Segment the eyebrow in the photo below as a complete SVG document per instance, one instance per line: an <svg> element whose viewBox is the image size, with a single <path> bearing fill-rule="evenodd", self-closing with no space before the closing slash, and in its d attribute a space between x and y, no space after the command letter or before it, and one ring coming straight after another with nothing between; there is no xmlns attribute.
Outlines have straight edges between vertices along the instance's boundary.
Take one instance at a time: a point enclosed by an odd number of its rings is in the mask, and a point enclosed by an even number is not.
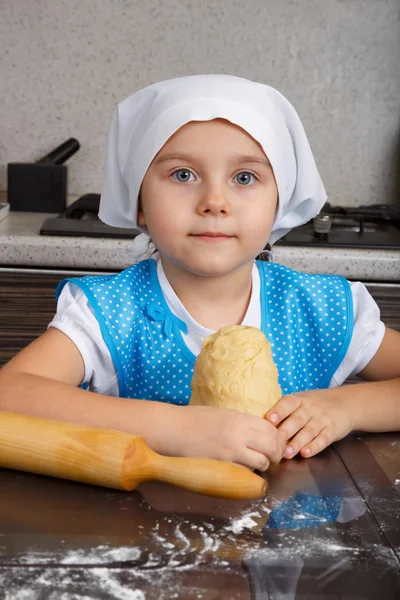
<svg viewBox="0 0 400 600"><path fill-rule="evenodd" d="M238 155L231 158L229 162L231 164L260 164L269 168L271 167L270 161L265 157L264 158L251 155ZM155 164L160 164L165 162L177 160L185 162L196 162L196 157L190 154L169 153L161 156L155 160Z"/></svg>
<svg viewBox="0 0 400 600"><path fill-rule="evenodd" d="M235 163L239 163L243 164L244 163L248 164L250 163L261 164L265 166L270 168L271 164L267 157L259 157L251 155L239 155L241 156L236 156L229 162Z"/></svg>
<svg viewBox="0 0 400 600"><path fill-rule="evenodd" d="M185 162L194 162L196 158L192 155L188 154L185 155L176 153L169 153L171 154L166 154L157 158L154 162L157 164L174 160L177 160Z"/></svg>

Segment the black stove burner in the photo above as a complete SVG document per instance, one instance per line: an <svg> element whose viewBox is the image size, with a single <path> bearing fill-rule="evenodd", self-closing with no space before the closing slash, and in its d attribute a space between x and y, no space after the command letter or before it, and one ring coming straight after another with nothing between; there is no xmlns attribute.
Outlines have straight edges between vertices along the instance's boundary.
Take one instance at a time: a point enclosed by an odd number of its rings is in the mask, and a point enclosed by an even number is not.
<svg viewBox="0 0 400 600"><path fill-rule="evenodd" d="M66 211L57 217L50 217L45 220L40 230L40 235L61 236L86 237L91 237L132 239L138 235L140 231L136 229L128 229L106 225L98 218L98 214L100 199L100 194L94 193L90 193L82 196L66 209Z"/></svg>
<svg viewBox="0 0 400 600"><path fill-rule="evenodd" d="M343 215L347 217L352 217L356 218L358 217L367 218L376 222L386 222L384 221L396 222L398 227L400 225L400 208L394 205L387 205L383 204L375 205L361 205L358 207L348 207L348 208L337 206L331 206L330 203L326 203L321 212L333 215Z"/></svg>
<svg viewBox="0 0 400 600"><path fill-rule="evenodd" d="M346 248L351 247L381 249L400 249L400 209L393 205L364 205L357 207L344 207L332 206L327 202L318 216L308 223L292 230L276 243L280 245L295 246L340 247Z"/></svg>

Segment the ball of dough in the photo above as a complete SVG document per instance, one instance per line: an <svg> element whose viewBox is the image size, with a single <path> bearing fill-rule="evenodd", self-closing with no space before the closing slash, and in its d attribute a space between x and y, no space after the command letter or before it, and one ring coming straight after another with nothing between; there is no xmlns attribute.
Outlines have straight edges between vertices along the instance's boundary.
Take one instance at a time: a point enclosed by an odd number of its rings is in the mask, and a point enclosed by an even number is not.
<svg viewBox="0 0 400 600"><path fill-rule="evenodd" d="M205 338L202 349L196 360L191 386L193 391L189 405L203 405L240 410L257 416L264 417L267 411L275 405L282 396L281 388L278 383L278 373L277 368L273 361L271 347L264 334L258 328L247 326L230 325L222 328L214 334Z"/></svg>

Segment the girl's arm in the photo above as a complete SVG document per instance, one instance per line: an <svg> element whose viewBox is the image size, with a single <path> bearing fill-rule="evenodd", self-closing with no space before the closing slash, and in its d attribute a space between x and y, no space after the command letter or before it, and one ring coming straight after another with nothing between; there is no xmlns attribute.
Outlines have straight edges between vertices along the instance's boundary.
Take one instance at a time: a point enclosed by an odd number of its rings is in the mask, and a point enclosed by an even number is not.
<svg viewBox="0 0 400 600"><path fill-rule="evenodd" d="M376 432L400 430L400 333L387 328L382 343L374 357L359 375L372 382L323 390L316 390L298 393L283 397L275 407L269 411L266 417L270 422L275 424L287 440L287 445L284 456L289 459L299 452L305 457L313 456L335 441L344 437L353 430Z"/></svg>
<svg viewBox="0 0 400 600"><path fill-rule="evenodd" d="M24 349L0 370L0 410L27 414L98 427L126 431L130 433L140 433L156 451L163 452L167 430L162 437L160 429L154 426L154 419L164 419L166 429L176 407L167 404L144 401L139 402L102 395L83 390L79 387L84 375L84 365L82 357L74 343L59 330L51 327L48 331Z"/></svg>
<svg viewBox="0 0 400 600"><path fill-rule="evenodd" d="M354 429L373 432L384 431L400 431L400 332L387 328L382 343L374 357L366 367L358 374L362 379L376 382L372 384L362 384L361 391L354 395L353 406L353 420L355 424ZM363 389L366 393L363 399Z"/></svg>
<svg viewBox="0 0 400 600"><path fill-rule="evenodd" d="M368 365L357 375L366 380L373 381L380 381L400 377L400 332L394 330L386 327L384 337L378 350Z"/></svg>
<svg viewBox="0 0 400 600"><path fill-rule="evenodd" d="M118 398L85 391L78 387L84 376L84 366L82 358L75 344L64 334L57 329L51 327L47 332L27 347L0 370L0 410L27 414L98 427L118 430L142 436L154 451L167 455L208 457L238 463L253 469L265 470L271 461L277 462L281 460L286 441L276 428L263 419L232 410L209 407L183 407L161 402Z"/></svg>

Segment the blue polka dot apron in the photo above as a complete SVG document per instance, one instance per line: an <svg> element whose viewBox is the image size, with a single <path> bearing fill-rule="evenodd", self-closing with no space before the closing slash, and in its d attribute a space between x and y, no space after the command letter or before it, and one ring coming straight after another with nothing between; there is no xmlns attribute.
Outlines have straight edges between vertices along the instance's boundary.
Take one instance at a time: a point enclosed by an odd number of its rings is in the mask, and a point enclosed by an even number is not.
<svg viewBox="0 0 400 600"><path fill-rule="evenodd" d="M191 393L191 385L195 356L184 342L181 332L187 333L187 325L172 313L165 300L158 280L156 261L150 259L138 263L115 275L82 277L61 281L57 289L57 298L67 280L73 282L84 292L99 323L104 340L110 352L118 377L120 397L163 401L180 405L188 404ZM353 325L352 295L348 281L339 276L304 274L275 263L256 261L260 276L261 329L271 344L274 361L278 369L280 386L284 395L298 391L326 388L345 355L352 337Z"/></svg>

